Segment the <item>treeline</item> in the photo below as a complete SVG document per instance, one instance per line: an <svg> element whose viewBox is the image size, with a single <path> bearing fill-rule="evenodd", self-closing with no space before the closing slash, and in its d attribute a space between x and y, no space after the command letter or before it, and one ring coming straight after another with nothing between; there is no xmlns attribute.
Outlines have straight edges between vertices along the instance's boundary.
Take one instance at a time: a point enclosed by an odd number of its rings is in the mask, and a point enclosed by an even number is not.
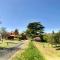
<svg viewBox="0 0 60 60"><path fill-rule="evenodd" d="M27 28L26 31L20 34L19 34L18 29L15 29L15 31L12 33L11 34L10 33L8 34L8 33L5 28L1 28L0 34L2 35L2 38L6 38L10 34L9 38L12 38L15 37L15 36L22 40L22 39L27 39L27 36L28 38L32 38L32 39L34 38L37 37L38 39L35 40L41 40L41 41L43 40L44 26L40 22L32 22L32 23L30 23L27 25ZM39 39L38 37L40 37ZM14 36L14 35L16 35Z"/></svg>
<svg viewBox="0 0 60 60"><path fill-rule="evenodd" d="M60 31L55 33L53 30L52 33L45 33L43 37L44 40L49 43L56 45L60 44Z"/></svg>
<svg viewBox="0 0 60 60"><path fill-rule="evenodd" d="M26 39L31 38L34 40L34 39L39 41L46 42L57 45L58 44L60 44L60 31L56 33L53 31L51 32L53 33L45 33L44 30L45 27L39 22L31 22L33 23L29 23L27 26L27 27L26 31L25 31L21 33L20 34L18 29L15 29L13 33L11 33L10 36L9 35L9 33L5 30L7 29L3 27L0 29L0 34L1 34L3 39L6 39L8 36L10 37L10 39L12 35L14 37L18 39L16 40L22 40ZM1 39L1 35L0 37Z"/></svg>
<svg viewBox="0 0 60 60"><path fill-rule="evenodd" d="M0 30L0 40L6 39L7 41L7 39L12 40L23 40L27 39L26 33L25 32L21 33L20 34L18 29L13 30L15 31L9 32L7 31L5 27L1 27Z"/></svg>

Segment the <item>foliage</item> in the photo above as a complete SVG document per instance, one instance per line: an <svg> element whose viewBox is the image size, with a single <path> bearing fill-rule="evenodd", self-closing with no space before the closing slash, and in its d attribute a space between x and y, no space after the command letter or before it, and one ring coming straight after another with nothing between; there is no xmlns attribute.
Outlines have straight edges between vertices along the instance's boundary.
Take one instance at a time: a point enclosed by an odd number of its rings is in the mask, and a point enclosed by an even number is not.
<svg viewBox="0 0 60 60"><path fill-rule="evenodd" d="M15 29L15 33L14 31L15 35L19 35L19 33L18 29Z"/></svg>
<svg viewBox="0 0 60 60"><path fill-rule="evenodd" d="M25 51L26 52L21 53L23 54L18 55L14 58L11 60L46 60L44 58L38 50L33 44L33 42L31 42L30 41L29 46Z"/></svg>
<svg viewBox="0 0 60 60"><path fill-rule="evenodd" d="M44 34L43 36L43 40L45 40L47 42L51 43L52 39L52 34L51 34L47 33L49 34Z"/></svg>
<svg viewBox="0 0 60 60"><path fill-rule="evenodd" d="M19 38L21 40L27 40L27 37L25 33L22 33Z"/></svg>
<svg viewBox="0 0 60 60"><path fill-rule="evenodd" d="M16 45L16 44L20 42L21 41L17 41L7 40L4 39L2 43L2 41L0 41L0 48L9 48Z"/></svg>
<svg viewBox="0 0 60 60"><path fill-rule="evenodd" d="M31 22L33 23L29 23L27 27L28 28L27 31L26 31L29 37L34 37L36 35L41 35L42 34L44 30L44 26L39 22Z"/></svg>
<svg viewBox="0 0 60 60"><path fill-rule="evenodd" d="M0 30L0 32L2 36L2 38L6 38L7 34L6 28L4 27L3 26Z"/></svg>
<svg viewBox="0 0 60 60"><path fill-rule="evenodd" d="M60 32L58 32L54 34L54 43L59 44L60 44Z"/></svg>
<svg viewBox="0 0 60 60"><path fill-rule="evenodd" d="M56 44L54 45L59 44L60 44L60 32L55 33L53 30L53 32L49 34L45 34L43 38L45 38L43 39L52 44Z"/></svg>

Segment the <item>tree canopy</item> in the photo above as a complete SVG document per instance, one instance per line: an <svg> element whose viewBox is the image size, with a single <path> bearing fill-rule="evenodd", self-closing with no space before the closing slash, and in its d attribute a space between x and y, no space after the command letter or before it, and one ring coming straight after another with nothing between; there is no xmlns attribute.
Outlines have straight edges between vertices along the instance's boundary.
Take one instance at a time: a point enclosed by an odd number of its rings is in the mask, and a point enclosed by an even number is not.
<svg viewBox="0 0 60 60"><path fill-rule="evenodd" d="M15 29L14 33L16 34L14 35L19 35L19 33L18 29Z"/></svg>
<svg viewBox="0 0 60 60"><path fill-rule="evenodd" d="M29 23L27 27L27 32L29 35L30 36L34 36L39 34L40 36L44 31L44 26L39 22L31 22L33 23Z"/></svg>

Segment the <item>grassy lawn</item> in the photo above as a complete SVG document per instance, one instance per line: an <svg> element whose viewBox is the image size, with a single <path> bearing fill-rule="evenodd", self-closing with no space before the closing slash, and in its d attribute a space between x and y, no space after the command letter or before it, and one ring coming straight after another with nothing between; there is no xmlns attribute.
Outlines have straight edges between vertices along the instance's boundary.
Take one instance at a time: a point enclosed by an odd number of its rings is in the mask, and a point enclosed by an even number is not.
<svg viewBox="0 0 60 60"><path fill-rule="evenodd" d="M46 59L47 60L60 60L60 50L56 50L56 48L53 48L51 45L51 44L46 43L34 42L39 51L43 54Z"/></svg>
<svg viewBox="0 0 60 60"><path fill-rule="evenodd" d="M46 60L44 58L40 53L36 47L34 46L33 42L30 42L28 47L21 55L20 53L15 56L12 60Z"/></svg>
<svg viewBox="0 0 60 60"><path fill-rule="evenodd" d="M20 42L18 41L14 41L8 40L4 40L2 41L4 42L0 41L0 48L8 48L17 44L18 43Z"/></svg>

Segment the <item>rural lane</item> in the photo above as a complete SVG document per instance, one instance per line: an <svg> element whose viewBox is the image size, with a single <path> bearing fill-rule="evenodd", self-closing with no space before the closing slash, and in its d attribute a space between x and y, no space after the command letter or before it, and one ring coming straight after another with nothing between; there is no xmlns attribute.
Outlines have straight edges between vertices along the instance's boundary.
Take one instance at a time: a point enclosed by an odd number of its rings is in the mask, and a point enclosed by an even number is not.
<svg viewBox="0 0 60 60"><path fill-rule="evenodd" d="M19 50L23 50L28 43L28 40L21 40L23 41L19 42L17 46L16 45L16 49L15 47L13 48L1 49L0 50L0 60L9 60L9 58L10 58Z"/></svg>

